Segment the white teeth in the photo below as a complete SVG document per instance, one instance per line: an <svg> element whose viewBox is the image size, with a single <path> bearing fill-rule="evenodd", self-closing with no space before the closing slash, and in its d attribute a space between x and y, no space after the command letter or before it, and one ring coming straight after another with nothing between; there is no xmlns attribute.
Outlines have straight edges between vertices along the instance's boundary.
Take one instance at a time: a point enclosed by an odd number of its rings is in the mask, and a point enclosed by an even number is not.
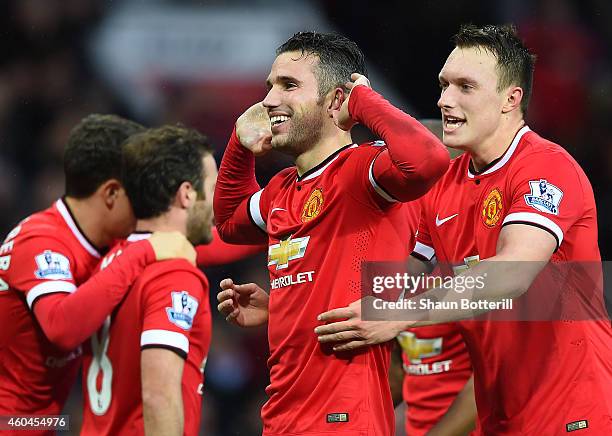
<svg viewBox="0 0 612 436"><path fill-rule="evenodd" d="M276 125L288 120L289 118L288 116L280 115L276 116L274 116L270 118L271 125Z"/></svg>

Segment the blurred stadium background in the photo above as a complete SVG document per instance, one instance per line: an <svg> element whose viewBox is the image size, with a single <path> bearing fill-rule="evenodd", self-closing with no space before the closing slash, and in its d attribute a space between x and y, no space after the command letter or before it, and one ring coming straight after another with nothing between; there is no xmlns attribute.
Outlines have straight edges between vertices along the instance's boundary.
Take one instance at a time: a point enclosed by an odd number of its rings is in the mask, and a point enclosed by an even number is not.
<svg viewBox="0 0 612 436"><path fill-rule="evenodd" d="M298 30L340 31L355 40L366 53L373 87L406 111L419 118L437 118L437 74L451 48L450 38L461 23L515 23L528 46L538 55L533 96L528 118L529 127L566 147L583 167L593 183L598 206L602 258L611 259L612 233L606 228L612 217L612 62L612 3L606 0L498 0L410 1L323 0L301 1L231 0L217 1L173 0L5 0L0 3L0 205L0 234L5 235L20 218L47 206L63 192L62 151L69 129L88 113L118 113L150 126L178 121L206 133L216 147L219 161L237 115L265 95L264 83L276 47ZM265 329L242 331L215 317L213 342L207 366L202 428L210 435L252 435L260 433L259 412L267 382ZM266 285L265 258L260 256L231 266L207 269L213 304L219 280L229 275L238 282L253 281ZM258 162L258 177L261 184L289 161L278 154ZM80 409L79 385L66 411L72 415L72 434L78 434Z"/></svg>

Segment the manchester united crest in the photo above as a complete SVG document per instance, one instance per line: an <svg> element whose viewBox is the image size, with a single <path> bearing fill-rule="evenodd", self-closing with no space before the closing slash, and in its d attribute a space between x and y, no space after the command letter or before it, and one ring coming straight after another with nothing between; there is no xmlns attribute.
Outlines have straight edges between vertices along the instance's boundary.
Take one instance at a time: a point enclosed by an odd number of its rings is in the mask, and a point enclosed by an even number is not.
<svg viewBox="0 0 612 436"><path fill-rule="evenodd" d="M323 193L321 188L317 188L313 190L308 199L305 203L303 209L301 216L301 221L305 223L312 220L318 216L322 208L324 201Z"/></svg>
<svg viewBox="0 0 612 436"><path fill-rule="evenodd" d="M483 207L482 214L484 224L489 227L494 227L499 221L501 217L503 208L502 201L502 196L500 191L497 187L490 192L486 198L483 203Z"/></svg>

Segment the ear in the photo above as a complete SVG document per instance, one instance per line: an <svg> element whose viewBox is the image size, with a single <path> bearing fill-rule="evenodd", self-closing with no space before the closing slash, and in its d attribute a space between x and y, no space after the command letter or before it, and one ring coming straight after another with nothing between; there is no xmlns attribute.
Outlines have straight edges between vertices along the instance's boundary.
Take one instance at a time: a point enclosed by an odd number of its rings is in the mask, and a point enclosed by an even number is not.
<svg viewBox="0 0 612 436"><path fill-rule="evenodd" d="M124 192L123 186L119 180L115 179L109 179L101 184L96 191L96 194L101 197L107 209L112 209L119 196Z"/></svg>
<svg viewBox="0 0 612 436"><path fill-rule="evenodd" d="M178 191L177 189L176 198L177 204L180 208L185 209L191 208L196 201L197 197L197 193L190 182L185 181L180 184Z"/></svg>
<svg viewBox="0 0 612 436"><path fill-rule="evenodd" d="M327 112L330 118L335 118L340 111L341 108L344 101L348 96L344 89L340 87L337 87L327 95L325 103L327 108Z"/></svg>
<svg viewBox="0 0 612 436"><path fill-rule="evenodd" d="M516 109L520 109L520 105L523 97L523 89L520 87L510 87L506 92L506 100L502 108L502 113L508 113Z"/></svg>

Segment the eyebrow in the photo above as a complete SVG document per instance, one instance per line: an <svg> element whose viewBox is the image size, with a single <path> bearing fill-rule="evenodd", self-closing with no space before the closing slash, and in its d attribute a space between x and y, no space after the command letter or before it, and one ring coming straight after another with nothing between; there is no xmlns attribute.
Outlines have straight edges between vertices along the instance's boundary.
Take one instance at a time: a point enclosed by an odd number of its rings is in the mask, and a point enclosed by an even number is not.
<svg viewBox="0 0 612 436"><path fill-rule="evenodd" d="M285 83L290 82L294 82L298 85L302 83L301 81L294 77L290 76L277 76L276 79L277 82ZM272 82L269 77L266 81L266 85L268 89L272 88Z"/></svg>
<svg viewBox="0 0 612 436"><path fill-rule="evenodd" d="M478 82L474 79L466 77L459 77L454 79L453 78L452 82L457 83L466 84L464 83L471 84L477 84ZM439 82L451 82L451 80L450 80L443 75L439 73L438 78Z"/></svg>

